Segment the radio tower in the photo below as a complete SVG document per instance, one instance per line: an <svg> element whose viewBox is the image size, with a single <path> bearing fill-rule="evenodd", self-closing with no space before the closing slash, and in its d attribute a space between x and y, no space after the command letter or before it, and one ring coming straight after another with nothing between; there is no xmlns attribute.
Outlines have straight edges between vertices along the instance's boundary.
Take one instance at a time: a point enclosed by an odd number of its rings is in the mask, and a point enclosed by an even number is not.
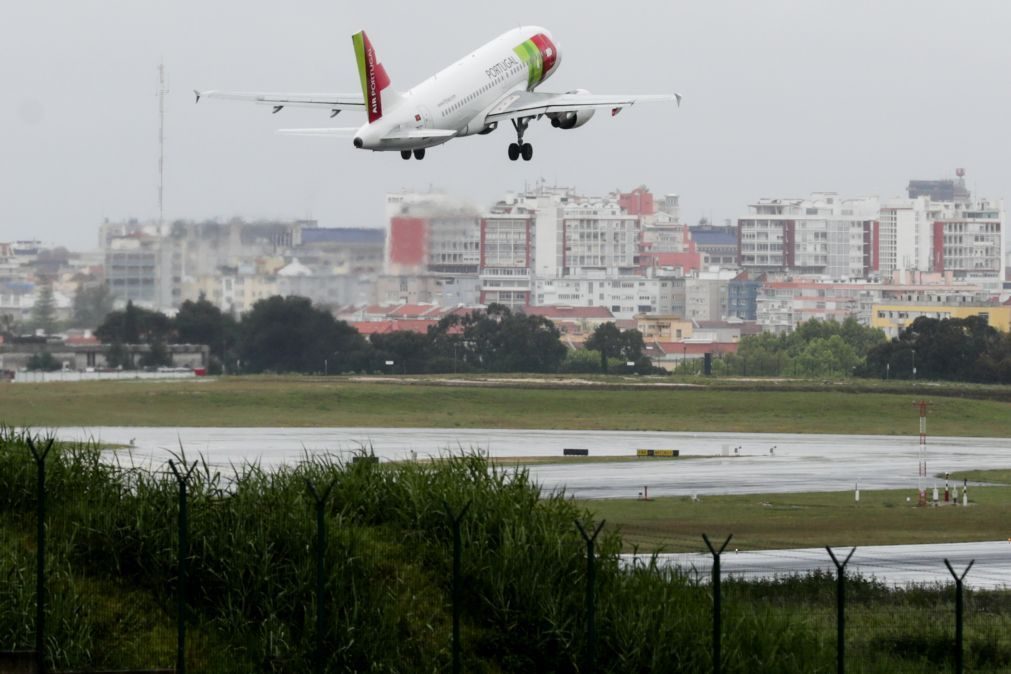
<svg viewBox="0 0 1011 674"><path fill-rule="evenodd" d="M169 92L166 83L164 62L158 66L159 74L159 89L158 93L159 99L159 153L158 168L159 174L158 197L158 206L159 216L158 220L159 232L162 232L164 228L164 133L165 111L165 97Z"/></svg>
<svg viewBox="0 0 1011 674"><path fill-rule="evenodd" d="M919 407L919 424L918 479L918 489L919 493L918 502L920 506L926 506L926 494L923 482L927 474L926 424L927 410L928 403L922 400L913 404Z"/></svg>

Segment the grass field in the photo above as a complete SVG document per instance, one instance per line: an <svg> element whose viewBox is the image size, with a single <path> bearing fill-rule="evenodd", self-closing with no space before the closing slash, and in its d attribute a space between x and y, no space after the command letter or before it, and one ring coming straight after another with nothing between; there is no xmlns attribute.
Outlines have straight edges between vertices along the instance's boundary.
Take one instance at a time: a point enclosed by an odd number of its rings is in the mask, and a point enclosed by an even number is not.
<svg viewBox="0 0 1011 674"><path fill-rule="evenodd" d="M700 388L622 388L625 379L613 378L613 386L565 386L559 378L496 386L445 386L419 379L413 383L360 382L341 378L282 377L241 377L174 382L103 382L67 384L0 385L0 423L39 428L62 426L324 426L520 428L610 430L911 434L918 428L912 401L922 397L931 403L929 425L931 435L1011 436L1011 402L977 398L997 395L983 387L878 386L791 384L758 381L729 383L724 381Z"/></svg>
<svg viewBox="0 0 1011 674"><path fill-rule="evenodd" d="M683 552L704 550L701 534L706 532L712 539L734 534L734 546L742 550L832 546L912 544L1011 539L1011 487L977 487L970 490L971 506L966 508L952 506L917 508L915 492L910 490L862 491L860 503L856 503L852 492L751 495L743 496L708 496L695 503L686 497L657 499L649 501L617 499L576 502L594 512L598 519L605 519L609 528L620 532L626 550Z"/></svg>

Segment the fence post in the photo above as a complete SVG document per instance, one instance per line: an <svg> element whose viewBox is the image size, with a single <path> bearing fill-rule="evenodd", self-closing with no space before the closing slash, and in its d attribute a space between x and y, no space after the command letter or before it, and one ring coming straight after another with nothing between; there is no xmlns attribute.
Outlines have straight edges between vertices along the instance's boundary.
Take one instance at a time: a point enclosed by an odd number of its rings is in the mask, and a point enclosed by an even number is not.
<svg viewBox="0 0 1011 674"><path fill-rule="evenodd" d="M844 560L840 562L830 547L826 546L826 549L837 569L837 674L843 674L845 670L845 568L856 550L854 546Z"/></svg>
<svg viewBox="0 0 1011 674"><path fill-rule="evenodd" d="M976 560L971 560L961 575L957 574L946 557L944 562L955 581L956 592L955 633L955 674L962 674L964 670L963 647L963 581Z"/></svg>
<svg viewBox="0 0 1011 674"><path fill-rule="evenodd" d="M37 546L36 603L36 626L35 643L37 671L41 674L45 674L46 670L45 649L45 627L46 547L45 524L46 478L46 460L55 440L51 437L46 440L45 446L40 452L30 435L26 439L30 451L36 464L37 473Z"/></svg>
<svg viewBox="0 0 1011 674"><path fill-rule="evenodd" d="M187 468L184 461L182 465L183 470L177 469L174 461L169 460L169 466L177 481L179 488L179 513L178 518L179 538L178 561L179 573L177 593L177 651L176 670L177 674L185 674L186 670L185 659L185 615L186 601L185 596L187 573L186 563L187 557L187 530L188 526L187 515L187 488L189 479L197 465L196 461Z"/></svg>
<svg viewBox="0 0 1011 674"><path fill-rule="evenodd" d="M325 505L335 484L333 479L321 495L312 481L306 480L307 486L314 500L315 506L317 530L316 551L316 626L314 664L317 674L321 674L324 670L323 643L323 636L325 621L324 559L326 546L326 534Z"/></svg>
<svg viewBox="0 0 1011 674"><path fill-rule="evenodd" d="M445 511L451 523L453 532L452 603L452 674L461 674L460 620L460 586L462 547L460 525L471 504L469 501L455 516L449 504L444 501Z"/></svg>
<svg viewBox="0 0 1011 674"><path fill-rule="evenodd" d="M596 642L594 588L595 582L595 542L606 521L602 520L594 530L592 535L588 535L582 524L576 519L575 524L586 544L587 550L586 615L586 641L584 657L585 661L585 671L591 673L595 671L595 660Z"/></svg>
<svg viewBox="0 0 1011 674"><path fill-rule="evenodd" d="M712 578L714 604L713 609L713 622L712 645L713 668L714 674L719 674L721 670L721 585L720 558L722 553L734 535L730 534L720 548L716 550L706 534L701 534L713 557Z"/></svg>

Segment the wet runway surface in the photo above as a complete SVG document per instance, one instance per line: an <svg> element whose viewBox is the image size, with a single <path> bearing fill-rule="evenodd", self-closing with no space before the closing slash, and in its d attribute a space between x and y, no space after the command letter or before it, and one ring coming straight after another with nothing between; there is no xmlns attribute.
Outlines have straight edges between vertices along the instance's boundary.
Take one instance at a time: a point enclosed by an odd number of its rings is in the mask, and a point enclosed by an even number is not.
<svg viewBox="0 0 1011 674"><path fill-rule="evenodd" d="M561 462L563 448L587 448L592 456L631 456L638 448L679 449L682 459L657 459L624 463L557 463L530 466L531 475L547 490L560 489L581 498L635 497L644 485L652 496L852 490L857 481L862 489L914 488L917 484L918 438L914 436L862 436L720 433L681 433L515 430L331 428L108 428L57 429L61 439L91 439L133 447L117 452L121 461L159 467L183 446L190 459L202 454L210 463L227 469L229 465L257 461L266 468L301 461L307 453L330 452L347 459L367 448L382 460L408 460L478 449L499 457L556 457ZM972 558L977 562L966 579L967 587L980 589L1006 586L1011 578L1011 543L1003 542L864 547L857 550L847 571L877 578L886 584L948 583L951 579L943 560L947 557L960 572ZM936 438L929 440L928 474L961 470L1011 467L1011 441L1001 438ZM824 548L734 553L732 543L721 560L724 575L765 578L834 568ZM668 554L659 561L710 574L711 557L707 554Z"/></svg>
<svg viewBox="0 0 1011 674"><path fill-rule="evenodd" d="M333 452L347 459L367 447L383 460L407 460L477 449L501 457L558 457L559 463L530 466L531 475L546 489L561 489L580 498L634 497L647 485L651 496L659 496L851 490L858 481L861 489L914 488L917 484L917 436L851 436L831 435L446 429L306 428L93 428L57 430L62 439L94 438L103 442L134 446L129 452L137 463L164 463L182 444L188 456L204 455L210 463L225 467L232 463L259 461L265 467L297 462L308 453ZM928 475L960 470L1011 467L1011 440L1000 438L935 438L928 442ZM562 463L563 448L587 448L592 456L631 456L637 448L678 449L684 459L661 459L621 463Z"/></svg>
<svg viewBox="0 0 1011 674"><path fill-rule="evenodd" d="M972 560L976 561L964 580L966 587L972 589L995 589L1011 585L1011 544L1007 541L942 544L858 547L846 568L847 576L859 574L895 586L914 584L950 584L954 581L943 560L948 559L957 573L961 574ZM836 577L835 566L824 548L817 548L740 552L735 552L732 541L721 557L721 573L723 578L764 579L795 574L801 575L819 569ZM713 557L709 554L679 553L659 555L658 564L695 570L704 580L710 577ZM841 563L849 553L850 548L837 548L832 550ZM622 558L628 564L633 563L633 558L627 555ZM641 564L649 559L640 556L635 563Z"/></svg>

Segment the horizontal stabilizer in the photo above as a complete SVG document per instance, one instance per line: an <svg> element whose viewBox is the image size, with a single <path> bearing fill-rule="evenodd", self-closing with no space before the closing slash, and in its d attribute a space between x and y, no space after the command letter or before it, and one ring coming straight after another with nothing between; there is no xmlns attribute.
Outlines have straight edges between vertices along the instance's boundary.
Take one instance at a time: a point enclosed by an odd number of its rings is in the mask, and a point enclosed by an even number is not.
<svg viewBox="0 0 1011 674"><path fill-rule="evenodd" d="M337 128L331 127L323 128L295 128L279 129L276 133L283 135L313 137L322 137L343 138L352 136L358 129L354 127Z"/></svg>
<svg viewBox="0 0 1011 674"><path fill-rule="evenodd" d="M243 101L266 105L270 105L276 112L285 107L329 108L331 112L345 110L365 110L365 105L362 96L357 94L329 93L284 93L262 92L240 92L211 90L205 91L193 90L198 104L203 98Z"/></svg>

